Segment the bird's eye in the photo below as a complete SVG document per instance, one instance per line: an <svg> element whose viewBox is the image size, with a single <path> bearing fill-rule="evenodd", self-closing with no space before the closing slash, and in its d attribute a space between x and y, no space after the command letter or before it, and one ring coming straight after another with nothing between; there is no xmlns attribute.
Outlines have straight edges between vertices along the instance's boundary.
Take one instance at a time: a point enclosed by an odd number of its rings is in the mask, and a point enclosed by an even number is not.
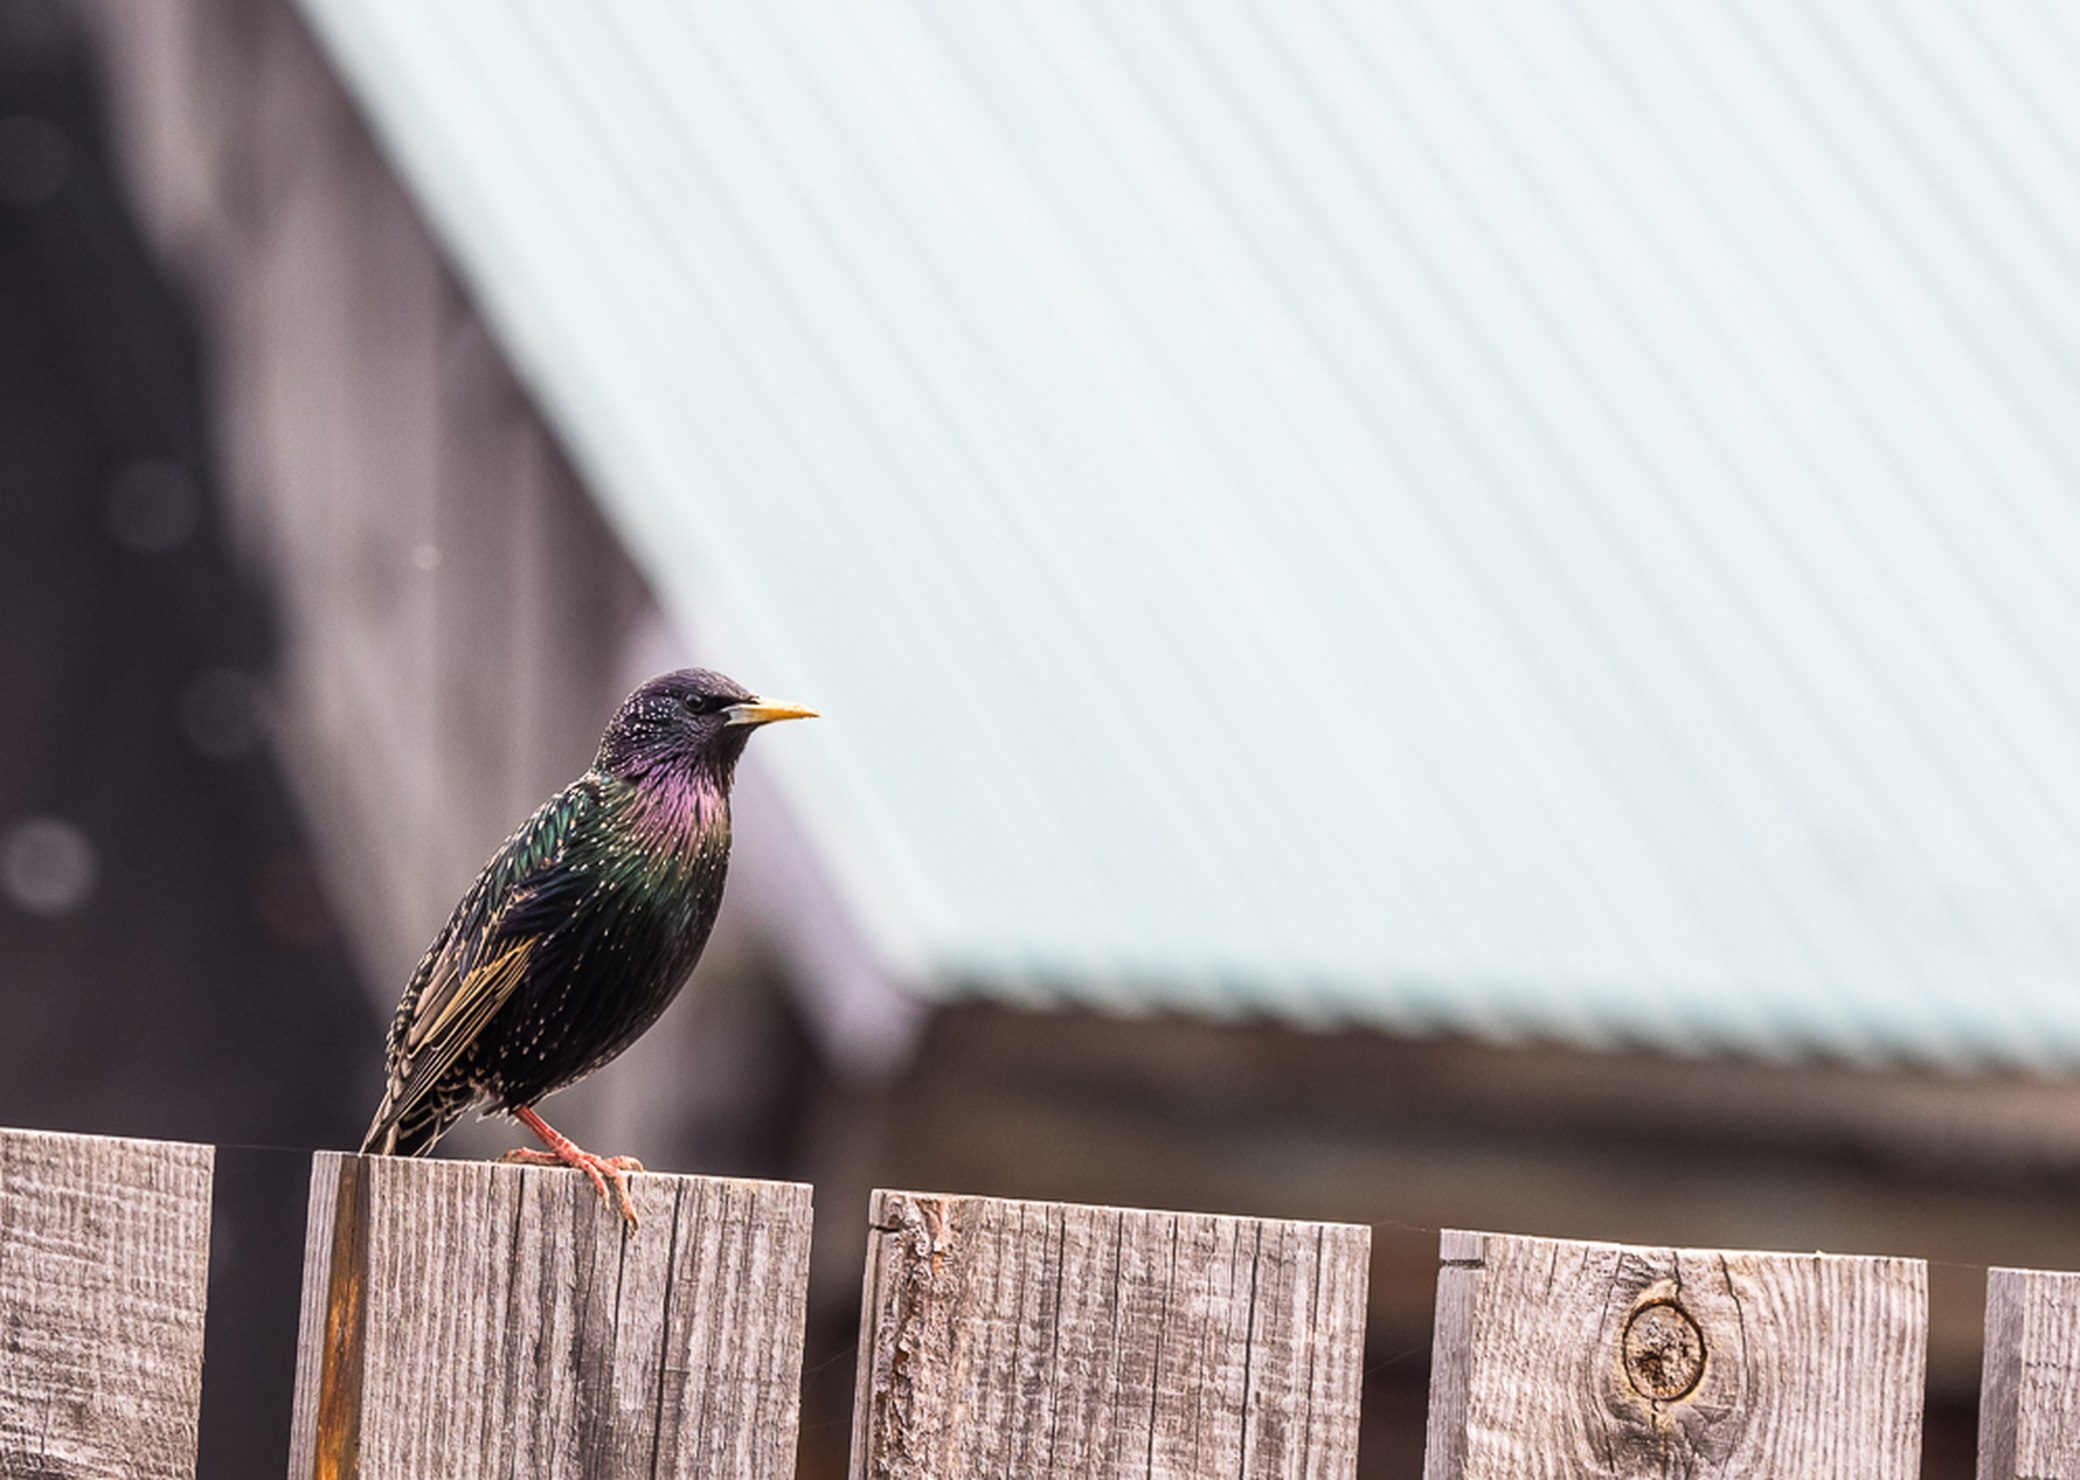
<svg viewBox="0 0 2080 1480"><path fill-rule="evenodd" d="M694 716L708 716L718 713L731 702L726 696L709 695L687 698L682 701L688 713Z"/></svg>

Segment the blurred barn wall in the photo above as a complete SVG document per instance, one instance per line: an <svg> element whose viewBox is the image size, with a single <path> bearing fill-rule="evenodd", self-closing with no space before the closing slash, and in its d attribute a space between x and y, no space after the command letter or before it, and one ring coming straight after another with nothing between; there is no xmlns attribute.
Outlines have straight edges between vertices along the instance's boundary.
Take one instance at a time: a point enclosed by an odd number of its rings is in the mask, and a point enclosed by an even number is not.
<svg viewBox="0 0 2080 1480"><path fill-rule="evenodd" d="M280 703L292 768L340 866L333 871L376 975L392 981L408 970L452 897L500 836L587 761L601 722L625 690L627 641L650 608L641 584L600 522L296 16L282 5L227 2L95 7L133 197L156 243L191 291L209 332L211 393L242 552L274 585L286 634Z"/></svg>

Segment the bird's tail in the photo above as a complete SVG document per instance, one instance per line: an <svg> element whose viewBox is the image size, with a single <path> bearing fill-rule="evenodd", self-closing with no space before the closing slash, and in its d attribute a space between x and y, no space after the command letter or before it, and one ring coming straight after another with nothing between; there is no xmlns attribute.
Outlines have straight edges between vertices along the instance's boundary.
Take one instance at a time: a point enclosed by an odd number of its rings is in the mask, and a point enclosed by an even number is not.
<svg viewBox="0 0 2080 1480"><path fill-rule="evenodd" d="M387 1093L360 1145L360 1154L414 1156L426 1154L467 1108L467 1100L453 1105L424 1097L400 1103Z"/></svg>
<svg viewBox="0 0 2080 1480"><path fill-rule="evenodd" d="M361 1155L380 1154L395 1154L399 1138L398 1115L390 1097L386 1094L362 1140L359 1150Z"/></svg>

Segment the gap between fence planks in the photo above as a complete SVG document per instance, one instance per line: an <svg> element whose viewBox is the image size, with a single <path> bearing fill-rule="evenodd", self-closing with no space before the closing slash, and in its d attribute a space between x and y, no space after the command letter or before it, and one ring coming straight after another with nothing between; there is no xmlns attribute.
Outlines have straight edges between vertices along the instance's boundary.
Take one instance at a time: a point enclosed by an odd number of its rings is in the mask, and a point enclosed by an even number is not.
<svg viewBox="0 0 2080 1480"><path fill-rule="evenodd" d="M314 1159L290 1475L334 1480L693 1476L706 1480L785 1480L793 1475L810 1240L810 1188L794 1184L643 1174L633 1183L645 1223L631 1238L581 1174L561 1169L321 1153Z"/></svg>
<svg viewBox="0 0 2080 1480"><path fill-rule="evenodd" d="M159 1480L194 1476L203 1346L214 1151L208 1146L0 1129L0 1475L55 1480Z"/></svg>
<svg viewBox="0 0 2080 1480"><path fill-rule="evenodd" d="M1448 1231L1442 1237L1425 1480L1541 1480L1590 1475L1608 1480L1685 1475L1701 1480L1914 1480L1919 1472L1926 1329L1926 1266L1922 1260L1665 1249Z"/></svg>
<svg viewBox="0 0 2080 1480"><path fill-rule="evenodd" d="M855 1480L946 1480L962 1476L1090 1475L1342 1479L1355 1473L1370 1232L1364 1227L880 1191L872 1199L851 1472Z"/></svg>

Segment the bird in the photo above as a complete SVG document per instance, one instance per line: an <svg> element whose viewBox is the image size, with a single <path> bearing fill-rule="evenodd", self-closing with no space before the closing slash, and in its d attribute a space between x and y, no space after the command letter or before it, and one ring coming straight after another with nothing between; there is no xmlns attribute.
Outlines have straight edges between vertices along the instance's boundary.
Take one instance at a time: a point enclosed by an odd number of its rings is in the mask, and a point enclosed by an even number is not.
<svg viewBox="0 0 2080 1480"><path fill-rule="evenodd" d="M387 1035L384 1093L361 1147L362 1154L423 1156L468 1109L513 1116L547 1147L509 1152L504 1160L581 1169L633 1234L639 1220L626 1176L644 1169L634 1158L601 1156L581 1149L541 1119L538 1102L605 1066L650 1027L681 990L702 952L720 909L731 844L730 797L735 768L754 729L778 721L817 717L808 707L759 697L716 671L690 667L650 679L628 696L608 723L590 768L544 803L498 847L428 947L405 987Z"/></svg>

